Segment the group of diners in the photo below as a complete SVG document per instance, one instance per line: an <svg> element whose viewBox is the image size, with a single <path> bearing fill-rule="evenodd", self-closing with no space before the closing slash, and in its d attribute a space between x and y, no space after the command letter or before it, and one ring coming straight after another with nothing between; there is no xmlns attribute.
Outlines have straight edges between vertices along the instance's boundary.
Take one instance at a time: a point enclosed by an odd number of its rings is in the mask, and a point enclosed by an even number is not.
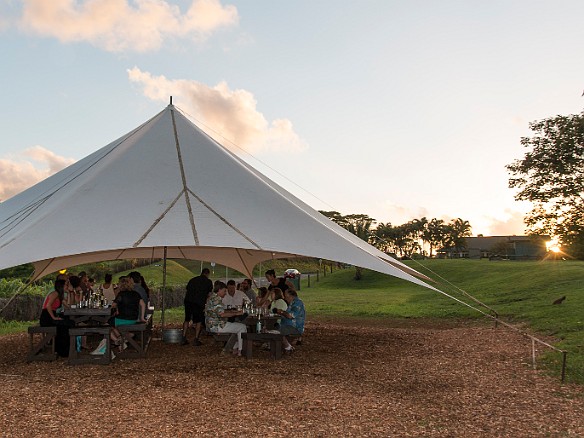
<svg viewBox="0 0 584 438"><path fill-rule="evenodd" d="M290 354L294 349L290 342L289 337L294 336L298 338L297 343L301 342L301 337L304 331L305 311L304 305L298 296L293 284L285 278L277 277L273 269L266 271L265 276L269 283L268 287L260 287L257 294L253 289L253 283L251 279L245 279L237 285L233 279L225 283L218 280L213 283L209 278L210 270L205 267L199 276L193 278L188 282L184 301L185 315L183 327L183 345L188 345L187 333L191 320L195 328L195 337L192 343L196 346L202 345L201 336L204 328L208 333L231 334L221 353L241 356L243 345L241 334L247 332L247 325L243 323L247 316L244 309L252 305L253 307L267 309L273 314L279 316L274 329L283 335L284 350Z"/></svg>
<svg viewBox="0 0 584 438"><path fill-rule="evenodd" d="M96 293L103 296L110 305L112 315L108 322L112 328L110 336L115 345L123 346L120 334L114 327L118 326L146 322L145 318L147 305L149 301L149 289L143 276L138 271L134 271L129 274L119 278L118 284L112 283L112 274L106 274L103 283L98 285L83 272L76 275L59 273L54 282L54 290L47 295L43 303L39 322L41 326L57 326L57 333L55 343L55 350L60 357L69 357L69 329L75 325L74 321L64 314L65 308L75 308L88 300L91 295ZM95 354L102 354L105 349L105 342L94 351ZM79 347L82 350L86 348L84 337Z"/></svg>

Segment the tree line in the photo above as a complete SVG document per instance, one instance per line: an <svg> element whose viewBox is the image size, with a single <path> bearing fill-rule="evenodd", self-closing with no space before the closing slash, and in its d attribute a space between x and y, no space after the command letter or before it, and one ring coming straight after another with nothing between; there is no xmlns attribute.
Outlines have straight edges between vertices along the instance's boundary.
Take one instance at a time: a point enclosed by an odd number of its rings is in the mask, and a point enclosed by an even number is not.
<svg viewBox="0 0 584 438"><path fill-rule="evenodd" d="M458 218L452 220L448 223L441 219L434 218L430 219L423 217L419 219L415 219L400 225L393 225L389 222L377 224L376 220L365 214L355 214L343 215L336 211L321 211L319 212L363 240L376 247L383 252L394 254L402 258L410 258L415 255L420 255L426 257L433 257L437 251L458 252L465 248L465 237L471 236L471 226L469 221Z"/></svg>
<svg viewBox="0 0 584 438"><path fill-rule="evenodd" d="M509 187L517 190L515 200L531 202L532 208L525 219L528 232L537 235L548 235L558 240L563 252L574 258L584 259L584 113L566 116L560 115L528 124L533 136L521 138L521 143L527 150L523 158L517 160L506 166L510 175Z"/></svg>
<svg viewBox="0 0 584 438"><path fill-rule="evenodd" d="M506 166L509 175L509 187L517 190L515 200L531 202L532 208L525 218L526 230L530 235L548 236L558 241L563 253L572 258L584 259L584 111L579 114L565 116L561 115L529 123L532 136L521 138L521 143L527 150L523 158L514 161ZM352 214L344 216L335 211L320 211L326 216L359 237L385 252L394 253L401 257L410 257L416 253L432 257L435 251L458 251L464 248L464 238L470 236L471 227L468 221L458 218L446 223L442 220L434 218L429 220L425 217L395 226L390 223L380 223L376 225L376 220L364 214Z"/></svg>

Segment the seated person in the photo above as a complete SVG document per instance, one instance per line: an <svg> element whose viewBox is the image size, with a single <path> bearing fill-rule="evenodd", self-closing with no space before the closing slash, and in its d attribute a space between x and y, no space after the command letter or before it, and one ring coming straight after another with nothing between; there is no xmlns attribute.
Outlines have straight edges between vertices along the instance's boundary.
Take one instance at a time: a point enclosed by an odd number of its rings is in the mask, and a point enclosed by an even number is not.
<svg viewBox="0 0 584 438"><path fill-rule="evenodd" d="M128 276L132 283L132 288L138 292L145 304L149 301L148 293L146 284L143 278L140 273L136 271L133 271L128 274Z"/></svg>
<svg viewBox="0 0 584 438"><path fill-rule="evenodd" d="M101 290L104 296L110 303L114 301L117 293L117 286L112 282L113 278L111 273L105 274L104 282L101 286Z"/></svg>
<svg viewBox="0 0 584 438"><path fill-rule="evenodd" d="M299 299L295 290L287 289L284 294L284 298L288 303L288 308L284 311L277 309L275 313L282 316L280 324L280 333L284 335L283 344L287 353L290 353L294 350L286 336L293 335L300 336L304 333L305 310L304 303Z"/></svg>
<svg viewBox="0 0 584 438"><path fill-rule="evenodd" d="M83 294L81 286L81 280L78 276L72 275L68 277L67 292L68 299L67 305L79 305L83 299Z"/></svg>
<svg viewBox="0 0 584 438"><path fill-rule="evenodd" d="M69 353L69 328L74 325L72 321L62 318L56 314L56 310L63 304L66 281L62 279L55 280L53 291L47 295L44 301L40 318L39 325L44 327L57 326L57 332L55 342L55 350L60 357L68 357Z"/></svg>
<svg viewBox="0 0 584 438"><path fill-rule="evenodd" d="M69 276L64 273L60 273L56 276L55 281L60 280L66 281L65 282L63 299L62 300L60 309L64 309L65 307L69 307L70 293L70 291L69 293L71 287L69 281Z"/></svg>
<svg viewBox="0 0 584 438"><path fill-rule="evenodd" d="M270 291L266 288L261 286L258 290L259 294L256 299L256 307L262 307L266 309L269 309L272 304L272 291ZM280 291L280 296L282 293L282 291Z"/></svg>
<svg viewBox="0 0 584 438"><path fill-rule="evenodd" d="M288 305L284 299L282 291L278 288L274 288L272 291L273 296L272 307L272 312L277 314L277 310L285 311L287 309ZM277 319L275 328L279 328L280 323L282 319Z"/></svg>
<svg viewBox="0 0 584 438"><path fill-rule="evenodd" d="M251 279L248 278L243 280L240 286L240 290L244 293L252 303L255 303L256 301L257 296L255 292L252 288L252 284L253 284Z"/></svg>
<svg viewBox="0 0 584 438"><path fill-rule="evenodd" d="M85 301L89 300L90 295L92 291L92 290L89 283L89 278L86 272L85 271L81 271L78 275L78 277L80 281L81 296L79 300L78 301L78 305L80 300L85 300Z"/></svg>
<svg viewBox="0 0 584 438"><path fill-rule="evenodd" d="M231 310L226 310L226 306L222 300L227 294L227 286L222 282L216 282L214 287L205 305L205 320L207 331L214 333L232 333L222 352L224 354L232 350L234 355L241 356L241 351L243 347L243 342L240 334L247 332L247 328L245 324L237 322L229 322L225 318L242 315L243 311Z"/></svg>
<svg viewBox="0 0 584 438"><path fill-rule="evenodd" d="M227 292L222 300L224 305L227 309L236 308L239 306L243 307L244 303L248 302L250 301L246 294L240 290L236 290L236 284L234 280L229 280L227 283Z"/></svg>
<svg viewBox="0 0 584 438"><path fill-rule="evenodd" d="M140 323L146 323L145 316L145 304L139 293L133 287L133 283L129 277L121 277L119 284L119 291L117 296L112 305L112 309L115 309L115 315L112 322L115 327ZM113 327L111 338L117 346L121 343L121 334Z"/></svg>

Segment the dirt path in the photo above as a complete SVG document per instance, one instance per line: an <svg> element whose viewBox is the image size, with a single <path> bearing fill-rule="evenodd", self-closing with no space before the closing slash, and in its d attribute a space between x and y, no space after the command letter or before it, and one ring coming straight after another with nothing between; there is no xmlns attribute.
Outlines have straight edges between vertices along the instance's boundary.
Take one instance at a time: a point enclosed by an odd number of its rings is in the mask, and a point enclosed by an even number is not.
<svg viewBox="0 0 584 438"><path fill-rule="evenodd" d="M202 347L171 345L153 340L146 360L116 361L109 366L69 366L63 361L26 364L27 337L23 334L0 337L0 436L44 436L57 433L63 436L143 436L180 437L195 434L205 436L432 436L440 437L499 436L529 437L540 436L584 436L584 390L580 387L560 385L559 380L547 377L529 367L530 346L523 338L506 330L474 325L446 325L430 321L408 323L388 321L319 320L308 325L305 343L292 355L274 363L263 351L253 360L219 356L220 348L207 339Z"/></svg>

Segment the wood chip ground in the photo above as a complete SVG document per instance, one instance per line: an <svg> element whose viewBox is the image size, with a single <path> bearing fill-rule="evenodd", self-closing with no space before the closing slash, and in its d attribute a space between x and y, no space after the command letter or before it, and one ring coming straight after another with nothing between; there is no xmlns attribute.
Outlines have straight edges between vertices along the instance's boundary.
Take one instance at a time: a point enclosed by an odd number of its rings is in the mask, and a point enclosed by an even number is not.
<svg viewBox="0 0 584 438"><path fill-rule="evenodd" d="M531 344L519 335L505 329L460 322L368 320L320 320L308 323L304 343L291 355L278 362L271 360L267 352L257 351L254 360L220 356L221 347L206 337L201 348L152 341L146 360L116 360L109 366L88 365L71 367L62 359L47 363L25 363L28 345L27 334L0 336L0 437L67 436L181 437L185 436L266 437L288 436L307 437L351 436L430 437L580 437L584 436L584 392L581 386L561 384L559 380L531 368Z"/></svg>

